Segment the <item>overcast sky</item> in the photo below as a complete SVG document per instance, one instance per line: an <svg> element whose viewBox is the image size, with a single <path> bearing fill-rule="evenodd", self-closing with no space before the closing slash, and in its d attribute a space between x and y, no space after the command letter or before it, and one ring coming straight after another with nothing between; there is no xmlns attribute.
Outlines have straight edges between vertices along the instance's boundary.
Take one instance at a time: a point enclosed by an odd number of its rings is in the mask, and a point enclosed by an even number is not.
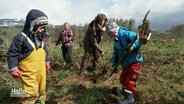
<svg viewBox="0 0 184 104"><path fill-rule="evenodd" d="M108 18L117 18L128 19L132 18L136 20L136 23L140 23L142 20L144 16L149 9L151 10L149 16L148 14L148 19L149 19L153 28L155 28L154 25L163 26L161 25L166 26L175 25L179 23L184 25L184 0L0 0L1 1L0 6L0 19L8 18L11 19L18 19L25 18L28 12L32 9L38 9L43 11L47 15L49 19L49 23L54 24L60 25L67 21L71 23L72 24L76 24L76 25L88 23L93 20L98 13L102 13L106 14Z"/></svg>

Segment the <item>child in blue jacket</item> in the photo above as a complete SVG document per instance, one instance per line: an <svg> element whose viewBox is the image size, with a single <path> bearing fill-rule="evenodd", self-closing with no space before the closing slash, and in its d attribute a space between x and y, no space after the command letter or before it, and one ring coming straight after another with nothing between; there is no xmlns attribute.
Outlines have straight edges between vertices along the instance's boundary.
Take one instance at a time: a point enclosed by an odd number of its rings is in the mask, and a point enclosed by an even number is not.
<svg viewBox="0 0 184 104"><path fill-rule="evenodd" d="M114 49L112 57L112 67L116 67L115 66L118 62L124 51L126 51L126 53L124 58L120 63L123 68L123 69L120 76L120 82L122 85L123 90L123 94L125 97L125 99L118 102L121 104L133 104L134 102L134 95L136 92L137 91L136 86L136 82L138 79L141 72L140 70L141 64L143 61L143 59L141 53L140 54L141 41L136 40L131 47L127 48L128 46L131 42L136 36L137 35L135 32L129 31L126 28L118 26L115 22L109 21L106 26L107 31L109 31L111 36L114 40Z"/></svg>

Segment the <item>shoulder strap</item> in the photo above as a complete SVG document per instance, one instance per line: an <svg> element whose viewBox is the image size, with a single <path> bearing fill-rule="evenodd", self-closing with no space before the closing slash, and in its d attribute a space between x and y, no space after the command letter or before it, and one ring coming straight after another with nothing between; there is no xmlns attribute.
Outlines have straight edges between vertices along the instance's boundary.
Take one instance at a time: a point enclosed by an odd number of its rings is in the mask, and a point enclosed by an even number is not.
<svg viewBox="0 0 184 104"><path fill-rule="evenodd" d="M35 47L35 45L26 34L22 32L21 34L24 36L33 48Z"/></svg>

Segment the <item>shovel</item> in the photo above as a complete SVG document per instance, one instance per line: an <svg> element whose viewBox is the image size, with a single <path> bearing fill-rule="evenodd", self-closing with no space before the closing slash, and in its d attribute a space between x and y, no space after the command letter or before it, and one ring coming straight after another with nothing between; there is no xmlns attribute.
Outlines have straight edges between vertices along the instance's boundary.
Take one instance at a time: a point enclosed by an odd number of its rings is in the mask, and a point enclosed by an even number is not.
<svg viewBox="0 0 184 104"><path fill-rule="evenodd" d="M103 55L101 55L103 62L103 68L102 73L104 76L107 72L107 70L105 64L105 59Z"/></svg>
<svg viewBox="0 0 184 104"><path fill-rule="evenodd" d="M107 70L105 64L105 59L104 55L101 54L103 64L103 68L102 73L104 76L107 72ZM102 46L103 40L103 34L102 37L101 47L103 50L103 44Z"/></svg>

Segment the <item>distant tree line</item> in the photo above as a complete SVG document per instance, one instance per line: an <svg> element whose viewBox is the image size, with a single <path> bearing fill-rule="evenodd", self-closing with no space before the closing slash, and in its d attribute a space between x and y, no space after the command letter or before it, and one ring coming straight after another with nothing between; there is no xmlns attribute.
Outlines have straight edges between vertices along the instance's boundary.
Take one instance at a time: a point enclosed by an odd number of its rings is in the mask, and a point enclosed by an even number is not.
<svg viewBox="0 0 184 104"><path fill-rule="evenodd" d="M74 37L74 41L79 42L81 42L83 38L83 36L84 36L89 24L90 23L86 23L82 26L83 25L76 26L75 24L71 26L71 30L72 29L75 36ZM126 27L128 30L132 30L132 31L136 29L134 29L135 25L135 20L133 19L124 19L126 20L120 19L111 18L108 20L111 20L115 22L120 26ZM60 25L56 26L54 28L50 28L49 31L49 33L52 35L50 36L54 36L54 39L51 41L56 41L59 35L61 30L64 28L63 25ZM104 35L104 40L109 40L108 34L107 31Z"/></svg>
<svg viewBox="0 0 184 104"><path fill-rule="evenodd" d="M184 25L177 25L175 26L174 26L169 30L165 32L153 31L152 30L152 34L153 34L151 39L157 39L170 38L174 37L175 38L184 38ZM10 27L4 26L0 26L0 36L1 38L5 38L11 40L12 40L11 38L15 35L21 31L22 31L23 27L24 26L8 26ZM71 26L72 31L73 29L74 37L74 41L76 42L80 42L82 41L89 24L90 23L86 23L83 25L75 25L75 24ZM135 20L133 19L124 19L120 18L120 19L113 18L108 19L111 20L115 22L120 26L126 27L129 30L136 31L137 27L135 27ZM56 42L57 39L62 29L64 28L63 25L54 25L56 26L49 25L47 29L49 34L50 34L50 38L52 42ZM104 35L104 41L109 41L110 39L110 37L106 34L108 34L107 31Z"/></svg>
<svg viewBox="0 0 184 104"><path fill-rule="evenodd" d="M170 30L171 36L174 37L179 38L183 38L184 36L184 25L175 25L177 26L172 26Z"/></svg>
<svg viewBox="0 0 184 104"><path fill-rule="evenodd" d="M126 27L128 30L134 31L135 29L134 30L135 26L135 20L133 19L128 19L130 20L126 19L124 21L121 17L120 19L113 18L108 19L111 20L115 22L120 26Z"/></svg>

